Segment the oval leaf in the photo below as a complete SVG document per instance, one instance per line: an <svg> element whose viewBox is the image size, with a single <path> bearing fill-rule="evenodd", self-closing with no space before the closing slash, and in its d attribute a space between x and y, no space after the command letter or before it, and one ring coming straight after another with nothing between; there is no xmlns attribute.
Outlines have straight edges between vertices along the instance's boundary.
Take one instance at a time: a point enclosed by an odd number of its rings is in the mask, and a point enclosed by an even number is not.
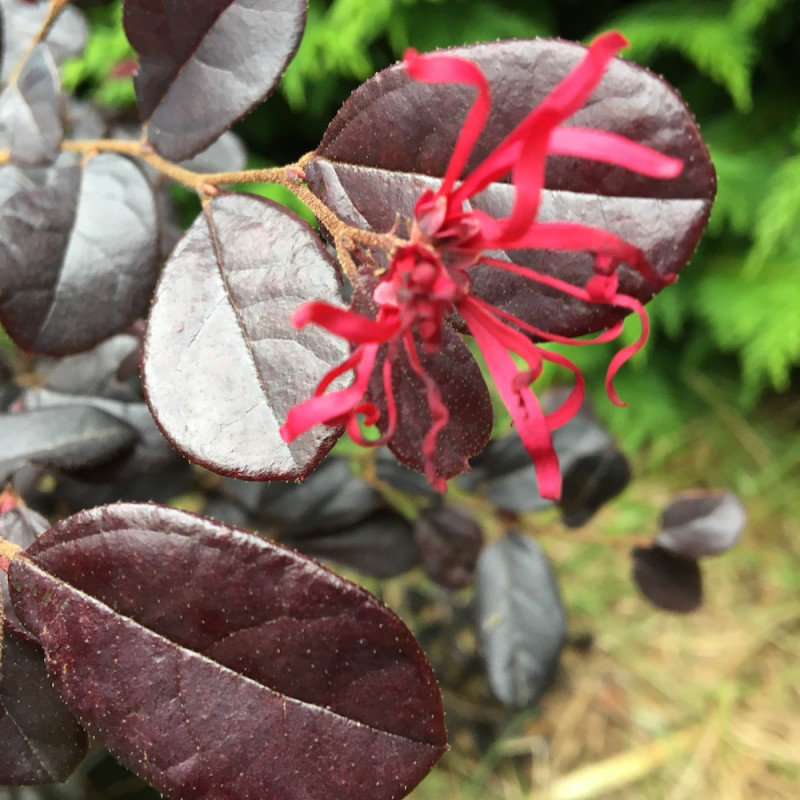
<svg viewBox="0 0 800 800"><path fill-rule="evenodd" d="M702 603L703 596L702 583L702 574L698 563L695 559L683 557L661 547L656 545L648 547L637 547L632 550L633 567L632 572L634 581L644 596L657 607L669 611L680 613L688 613L697 609Z"/></svg>
<svg viewBox="0 0 800 800"><path fill-rule="evenodd" d="M0 27L0 53L2 57L0 76L0 82L6 82L33 40L37 35L50 9L50 3L45 0L34 2L27 0L0 0L0 7L3 23ZM88 37L88 27L82 12L71 5L67 5L61 11L46 35L45 41L56 62L60 63L68 58L80 55L84 48Z"/></svg>
<svg viewBox="0 0 800 800"><path fill-rule="evenodd" d="M442 711L437 684L422 652L403 623L369 594L297 554L239 530L172 509L154 506L114 505L83 512L64 520L9 565L12 600L19 617L42 643L53 683L84 725L122 761L171 798L234 797L238 800L282 800L329 796L378 800L400 797L422 778L445 749Z"/></svg>
<svg viewBox="0 0 800 800"><path fill-rule="evenodd" d="M157 288L147 332L143 372L147 400L155 418L170 442L190 459L218 472L252 480L303 479L332 447L341 430L319 426L288 445L280 438L279 429L291 407L310 396L323 375L347 356L346 343L312 326L297 332L290 322L290 315L303 301L321 298L334 303L341 302L335 265L315 233L304 221L276 203L252 195L239 194L216 197L187 232L168 261Z"/></svg>
<svg viewBox="0 0 800 800"><path fill-rule="evenodd" d="M26 633L6 623L0 637L2 669L0 677L0 785L24 785L50 783L66 780L86 754L88 744L86 735L54 689L46 670L42 651Z"/></svg>
<svg viewBox="0 0 800 800"><path fill-rule="evenodd" d="M60 81L56 65L50 52L45 45L38 45L27 60L15 85L8 86L0 96L0 144L8 148L12 160L24 166L36 166L53 162L59 154L64 131L61 118Z"/></svg>
<svg viewBox="0 0 800 800"><path fill-rule="evenodd" d="M119 419L96 408L85 406L60 406L0 415L0 441L4 442L0 457L0 483L16 470L29 462L55 468L74 469L96 465L132 446L137 438L136 430Z"/></svg>
<svg viewBox="0 0 800 800"><path fill-rule="evenodd" d="M478 559L476 575L476 607L479 643L492 690L504 704L521 708L532 705L552 681L566 635L565 615L558 586L546 556L536 541L512 531L484 549Z"/></svg>
<svg viewBox="0 0 800 800"><path fill-rule="evenodd" d="M674 499L661 515L661 528L655 538L654 543L678 555L696 559L702 557L718 555L726 551L737 543L745 526L746 514L741 502L731 492L698 492L683 494Z"/></svg>
<svg viewBox="0 0 800 800"><path fill-rule="evenodd" d="M19 347L32 352L60 355L86 350L130 324L145 311L157 274L158 239L155 202L149 183L134 162L114 154L100 154L81 165L52 169L45 186L22 189L11 196L0 208L0 241L9 246L0 247L0 320Z"/></svg>
<svg viewBox="0 0 800 800"><path fill-rule="evenodd" d="M483 546L483 533L478 521L465 509L447 504L438 504L422 510L414 528L414 535L421 554L423 568L430 578L446 588L460 589L473 583L477 559Z"/></svg>
<svg viewBox="0 0 800 800"><path fill-rule="evenodd" d="M305 25L306 3L302 0L210 0L192 5L190 14L183 2L151 2L147 0L126 0L124 7L124 25L129 41L140 56L139 70L134 81L141 116L148 124L147 139L162 156L173 161L185 160L198 153L272 92L297 48Z"/></svg>
<svg viewBox="0 0 800 800"><path fill-rule="evenodd" d="M715 190L715 171L694 119L676 92L652 73L616 58L586 106L571 118L570 124L613 132L684 160L686 169L678 179L665 181L643 177L617 167L565 157L550 158L539 216L540 221L565 220L603 227L640 246L658 273L676 274L692 255L709 215ZM413 82L399 63L379 73L354 92L330 125L306 172L312 190L351 224L379 231L391 230L396 218L411 218L416 199L425 188L436 187L447 166L460 129L471 106L474 92L464 87ZM554 87L582 57L585 48L568 42L541 39L473 45L448 51L477 62L491 83L492 114L464 172L469 173ZM573 336L607 327L622 313L608 306L589 305L500 270L479 266L470 271L474 295L547 331ZM558 253L528 250L494 255L583 286L593 273L593 257L587 253ZM509 183L494 183L473 200L475 206L496 217L508 215L515 194ZM646 301L658 290L628 270L621 271L620 290Z"/></svg>

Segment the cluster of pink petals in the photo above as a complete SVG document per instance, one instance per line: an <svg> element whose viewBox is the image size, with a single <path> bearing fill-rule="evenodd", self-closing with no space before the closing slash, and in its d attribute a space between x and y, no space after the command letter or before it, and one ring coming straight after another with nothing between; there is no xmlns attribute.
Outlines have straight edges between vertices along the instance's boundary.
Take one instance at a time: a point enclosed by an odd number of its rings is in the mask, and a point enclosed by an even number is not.
<svg viewBox="0 0 800 800"><path fill-rule="evenodd" d="M450 417L435 381L423 370L417 346L434 353L440 349L443 323L456 310L463 320L482 354L501 397L534 464L541 496L556 499L560 496L560 472L550 433L573 417L583 400L584 380L576 366L565 357L534 344L532 339L572 344L587 343L545 332L471 294L469 270L478 263L513 273L589 303L608 304L636 313L643 324L640 340L618 352L609 365L606 386L610 399L621 405L611 382L619 367L645 343L648 333L648 318L639 300L618 291L617 267L623 262L654 283L664 280L653 273L639 249L609 231L577 223L537 221L547 155L566 155L614 164L646 176L668 179L681 174L682 162L620 136L605 131L560 126L583 106L603 76L610 59L627 43L619 33L609 33L595 39L580 62L467 177L459 179L491 109L488 81L476 64L448 54L421 55L411 50L404 57L405 69L411 77L421 82L470 84L477 89L476 99L465 121L439 189L425 191L416 204L409 244L397 250L372 297L379 312L374 319L318 301L300 307L291 320L297 328L313 322L354 345L350 358L324 376L312 397L292 408L280 433L287 442L318 424L344 425L353 439L366 445L391 442L398 419L392 387L392 369L401 349L424 384L432 422L421 446L427 477L433 487L442 490L445 482L435 471L436 440ZM484 254L488 250L532 249L587 251L594 255L594 274L584 288ZM529 385L541 374L545 360L568 368L575 376L574 389L560 407L545 415ZM498 219L466 206L470 198L509 174L516 192L510 216ZM369 381L381 347L388 348L381 368L387 415L380 438L366 441L359 424L376 425L381 412L366 396ZM333 381L352 370L355 378L349 388L327 391ZM619 336L621 322L588 341L605 343ZM520 358L527 367L521 370L513 356Z"/></svg>

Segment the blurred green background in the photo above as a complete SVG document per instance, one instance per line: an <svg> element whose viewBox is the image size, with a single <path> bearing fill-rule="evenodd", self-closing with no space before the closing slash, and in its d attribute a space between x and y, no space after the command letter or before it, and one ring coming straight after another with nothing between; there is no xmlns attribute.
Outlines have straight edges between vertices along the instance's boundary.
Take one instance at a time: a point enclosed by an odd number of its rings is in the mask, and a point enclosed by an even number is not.
<svg viewBox="0 0 800 800"><path fill-rule="evenodd" d="M611 353L585 347L575 354L596 397L596 408L635 463L638 481L582 532L565 531L555 519L532 518L525 527L537 533L556 563L573 627L592 631L596 642L590 653L568 652L559 686L536 712L494 719L494 729L507 731L486 747L454 720L484 713L463 698L450 699L454 749L414 794L415 798L495 797L520 800L597 798L791 798L800 796L800 695L796 686L800 624L800 392L800 96L799 3L794 0L666 0L662 3L602 0L311 0L305 38L276 95L235 128L248 144L254 165L287 163L314 148L341 103L359 83L398 58L408 45L420 50L509 37L557 36L586 42L601 31L617 28L632 41L624 56L656 71L680 90L697 117L718 171L719 190L709 229L681 280L647 306L655 329L647 348L618 374L617 389L629 406L617 410L603 395L603 375ZM627 549L650 536L672 491L687 487L730 488L746 502L751 524L738 549L706 567L707 604L689 620L660 614L638 599L628 577ZM119 26L119 5L90 9L97 37L84 58L66 66L64 79L110 105L124 105L133 99L131 80L112 77L112 65L130 54ZM390 586L383 589L389 602L403 594ZM632 341L639 332L635 320L626 334Z"/></svg>

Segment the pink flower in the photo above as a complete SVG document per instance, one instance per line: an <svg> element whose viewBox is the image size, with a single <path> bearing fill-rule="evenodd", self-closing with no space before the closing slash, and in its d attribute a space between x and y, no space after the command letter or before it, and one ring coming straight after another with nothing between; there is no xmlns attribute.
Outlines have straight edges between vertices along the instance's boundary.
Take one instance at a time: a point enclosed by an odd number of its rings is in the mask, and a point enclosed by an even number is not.
<svg viewBox="0 0 800 800"><path fill-rule="evenodd" d="M423 192L415 206L408 244L396 250L371 297L378 311L375 319L321 302L307 303L296 311L291 321L298 328L313 322L354 345L350 357L324 377L311 398L291 408L280 434L288 442L318 424L343 425L356 442L373 445L391 442L398 420L392 385L392 368L402 350L424 385L432 423L421 445L426 475L433 488L443 491L445 481L435 471L436 440L450 417L435 381L423 368L417 347L438 353L446 319L457 311L480 349L500 395L535 466L541 496L557 500L562 482L550 432L568 421L579 410L585 382L577 367L565 356L546 350L531 340L576 344L588 343L543 331L471 294L470 270L478 264L509 272L589 303L611 305L636 313L642 322L641 339L614 355L607 372L606 389L613 402L621 404L611 381L622 364L646 343L648 319L640 301L618 291L617 269L623 262L656 285L666 281L651 270L641 250L611 232L579 223L536 221L543 189L546 158L550 155L566 155L614 164L650 177L670 179L680 174L683 163L613 133L560 125L583 106L600 81L611 58L627 43L619 33L607 33L594 41L580 62L467 177L459 179L487 120L490 108L489 84L477 64L448 54L421 55L408 50L403 63L413 79L429 83L460 83L474 86L478 94L464 123L439 188ZM490 250L532 249L588 251L594 256L594 276L582 287L485 254ZM574 387L565 403L545 415L529 385L541 374L545 360L563 366L574 374ZM509 217L497 219L468 205L470 198L509 174L516 193ZM387 415L380 438L366 441L359 424L376 425L381 412L368 396L368 384L381 347L387 347L381 370ZM616 338L622 329L620 322L588 341L601 343ZM332 382L349 371L355 376L349 388L328 391ZM520 369L513 356L520 358L526 367Z"/></svg>

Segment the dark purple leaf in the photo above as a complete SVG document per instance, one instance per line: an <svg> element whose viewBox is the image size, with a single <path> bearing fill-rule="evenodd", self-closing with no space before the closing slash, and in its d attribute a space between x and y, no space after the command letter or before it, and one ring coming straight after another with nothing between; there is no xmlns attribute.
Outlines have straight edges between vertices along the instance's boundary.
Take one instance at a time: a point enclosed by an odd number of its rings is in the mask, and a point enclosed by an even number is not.
<svg viewBox="0 0 800 800"><path fill-rule="evenodd" d="M271 94L299 44L305 24L306 3L301 0L209 0L188 7L177 0L155 3L150 0L126 0L124 7L124 25L127 36L140 58L139 71L134 80L141 117L148 122L147 139L162 156L174 161L186 160L201 151L236 121Z"/></svg>
<svg viewBox="0 0 800 800"><path fill-rule="evenodd" d="M173 445L192 460L218 472L252 480L303 479L332 447L341 430L319 426L287 445L278 434L290 407L309 397L324 374L346 357L346 344L312 325L298 332L290 325L290 315L304 300L321 299L340 304L339 283L334 263L315 233L305 222L278 204L253 195L233 194L215 198L185 235L165 266L157 289L148 325L143 372L147 400L157 422Z"/></svg>
<svg viewBox="0 0 800 800"><path fill-rule="evenodd" d="M251 512L259 523L277 527L282 534L295 538L307 533L314 535L321 531L338 530L362 519L386 505L380 494L361 478L353 474L348 459L330 457L324 460L303 484L269 483L263 484L259 493L249 504Z"/></svg>
<svg viewBox="0 0 800 800"><path fill-rule="evenodd" d="M87 751L87 737L52 685L45 666L42 651L29 635L6 622L0 637L2 670L0 677L0 784L10 785L52 783L65 780L85 756Z"/></svg>
<svg viewBox="0 0 800 800"><path fill-rule="evenodd" d="M395 577L420 564L420 554L414 539L413 527L406 519L391 511L382 509L346 528L318 536L286 537L285 541L301 552L313 557L332 561L352 568L366 575L381 578Z"/></svg>
<svg viewBox="0 0 800 800"><path fill-rule="evenodd" d="M127 402L135 402L143 399L137 374L123 381L119 379L118 373L120 365L140 346L138 338L129 334L119 334L108 339L89 351L55 360L41 359L36 362L36 372L42 376L45 388L54 392L78 395L94 395L112 400Z"/></svg>
<svg viewBox="0 0 800 800"><path fill-rule="evenodd" d="M484 548L478 560L476 576L476 594L478 637L490 684L497 697L507 705L522 708L533 704L552 681L566 635L565 614L556 580L546 556L535 541L511 530L507 535Z"/></svg>
<svg viewBox="0 0 800 800"><path fill-rule="evenodd" d="M729 492L696 492L682 494L674 499L664 511L661 518L661 527L654 540L655 544L678 555L693 559L721 554L737 543L744 528L746 517L744 508L737 498Z"/></svg>
<svg viewBox="0 0 800 800"><path fill-rule="evenodd" d="M98 397L66 394L45 389L34 389L24 392L24 404L27 409L45 409L59 407L94 408L128 426L135 434L132 446L114 453L114 457L97 466L93 463L81 464L67 471L76 478L95 483L106 483L125 482L160 471L179 460L178 455L164 438L154 421L147 405L143 402L126 402Z"/></svg>
<svg viewBox="0 0 800 800"><path fill-rule="evenodd" d="M35 538L50 527L49 521L19 501L9 488L0 493L0 538L25 549L32 544ZM0 571L0 616L0 621L4 614L7 621L20 626L10 602L6 572ZM2 663L0 659L0 675L2 675Z"/></svg>
<svg viewBox="0 0 800 800"><path fill-rule="evenodd" d="M5 412L19 394L19 389L13 379L12 372L4 362L0 359L0 412Z"/></svg>
<svg viewBox="0 0 800 800"><path fill-rule="evenodd" d="M625 457L617 448L608 432L596 419L587 401L577 414L567 424L553 431L553 443L562 473L562 495L559 503L564 523L571 528L582 525L606 502L621 492L630 480L630 467ZM540 496L534 468L518 434L513 432L500 439L493 440L473 462L473 472L460 478L460 483L466 491L479 491L500 510L513 513L541 510L553 504ZM547 392L542 398L543 407L548 408L558 404L560 391Z"/></svg>
<svg viewBox="0 0 800 800"><path fill-rule="evenodd" d="M147 180L134 163L115 154L101 154L80 165L57 168L50 172L46 185L17 191L0 208L0 320L17 344L28 351L58 355L86 350L133 322L145 310L156 277L158 239L154 198Z"/></svg>
<svg viewBox="0 0 800 800"><path fill-rule="evenodd" d="M4 205L7 199L21 190L33 188L35 185L28 174L14 165L0 167L0 206Z"/></svg>
<svg viewBox="0 0 800 800"><path fill-rule="evenodd" d="M88 102L79 100L70 95L67 99L67 125L70 139L77 140L91 140L105 138L109 126L99 108Z"/></svg>
<svg viewBox="0 0 800 800"><path fill-rule="evenodd" d="M2 72L0 72L0 82L6 82L12 72L37 34L49 10L50 4L49 0L0 0L3 24L0 28L2 35L0 50L2 54ZM82 12L68 5L61 13L48 32L45 41L56 62L60 63L68 58L79 55L84 49L88 35L88 28Z"/></svg>
<svg viewBox="0 0 800 800"><path fill-rule="evenodd" d="M136 431L124 422L96 408L63 406L0 415L0 441L4 442L0 460L0 483L14 471L29 462L56 468L74 469L98 464L132 446L136 439Z"/></svg>
<svg viewBox="0 0 800 800"><path fill-rule="evenodd" d="M12 161L25 166L37 166L52 163L59 154L63 131L61 112L60 81L56 65L50 52L45 45L38 45L26 62L15 84L7 86L0 96L0 144L9 149Z"/></svg>
<svg viewBox="0 0 800 800"><path fill-rule="evenodd" d="M425 371L434 381L449 412L449 420L438 436L434 464L437 475L448 479L468 469L468 459L481 451L491 434L492 414L490 397L485 381L475 360L459 336L446 326L443 330L442 349L437 353L419 352L420 361ZM387 445L400 462L421 472L425 468L422 444L432 424L424 382L412 369L405 352L401 349L392 369L392 387L397 406L397 430ZM368 394L383 412L377 424L380 430L385 430L387 419L385 394L383 386L382 369L385 346L380 352L371 376Z"/></svg>
<svg viewBox="0 0 800 800"><path fill-rule="evenodd" d="M539 217L540 221L563 220L601 226L640 246L657 272L667 275L678 272L693 253L709 214L716 184L713 167L692 116L676 92L654 74L617 58L584 108L571 118L570 124L615 132L685 161L684 173L676 180L662 181L643 177L614 166L563 157L550 158ZM423 189L436 186L446 167L459 132L475 95L471 88L413 82L400 64L378 73L352 94L331 124L306 171L311 189L351 224L378 231L389 231L396 221L411 218L414 204ZM475 61L490 79L493 107L488 123L471 157L467 172L476 166L528 112L544 98L585 52L581 45L542 39L475 45L448 51ZM621 312L606 306L589 305L519 277L488 267L471 269L473 294L546 330L572 336L607 327ZM514 251L513 261L582 286L593 273L593 257L586 253L555 253L547 251ZM495 216L509 214L514 188L509 183L495 183L474 199L474 205ZM625 268L621 270L621 291L647 301L657 289Z"/></svg>
<svg viewBox="0 0 800 800"><path fill-rule="evenodd" d="M375 456L375 469L377 477L391 486L405 493L415 495L423 495L429 497L434 497L438 496L423 475L402 465L387 447L380 447Z"/></svg>
<svg viewBox="0 0 800 800"><path fill-rule="evenodd" d="M425 571L434 581L447 588L460 589L473 583L477 558L483 545L483 535L480 525L467 510L447 504L441 504L424 509L417 520L414 530L414 535L422 557L422 564Z"/></svg>
<svg viewBox="0 0 800 800"><path fill-rule="evenodd" d="M185 168L198 172L206 173L239 171L245 169L247 161L247 153L244 143L234 132L227 131L204 150L189 160L180 164Z"/></svg>
<svg viewBox="0 0 800 800"><path fill-rule="evenodd" d="M633 560L632 575L634 581L641 592L654 605L665 610L680 613L688 613L697 609L702 603L703 595L701 571L697 560L677 555L655 544L650 547L637 547L632 550L631 555Z"/></svg>
<svg viewBox="0 0 800 800"><path fill-rule="evenodd" d="M36 541L25 556L13 559L9 571L12 599L19 617L42 642L53 683L83 724L121 760L171 798L235 797L239 800L280 800L331 796L371 800L400 798L423 777L444 750L444 727L437 684L421 650L401 621L369 594L297 554L242 531L161 506L114 505L83 512L64 521Z"/></svg>

